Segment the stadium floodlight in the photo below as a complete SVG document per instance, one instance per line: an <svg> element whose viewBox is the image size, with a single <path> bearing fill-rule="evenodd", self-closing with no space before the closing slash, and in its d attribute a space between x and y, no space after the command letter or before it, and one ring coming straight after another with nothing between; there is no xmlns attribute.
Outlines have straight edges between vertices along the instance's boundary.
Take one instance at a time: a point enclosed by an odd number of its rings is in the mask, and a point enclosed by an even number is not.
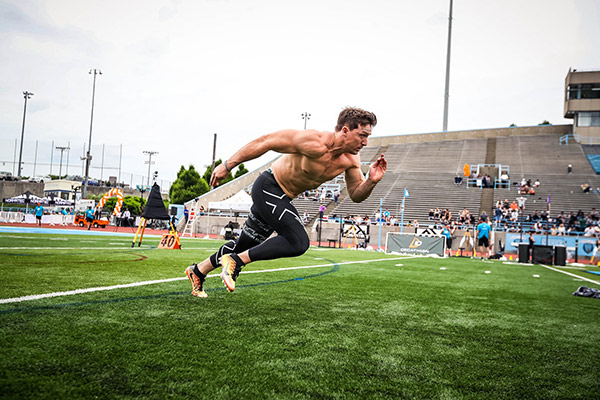
<svg viewBox="0 0 600 400"><path fill-rule="evenodd" d="M71 148L68 146L55 146L56 149L61 151L60 163L59 172L59 179L61 179L62 173L62 168L63 154L64 150L68 150Z"/></svg>
<svg viewBox="0 0 600 400"><path fill-rule="evenodd" d="M92 103L91 110L90 129L88 145L88 149L87 153L85 157L86 164L85 169L85 175L82 192L82 198L86 198L87 189L89 174L89 170L90 162L92 158L91 153L91 146L92 132L93 122L94 108L95 94L96 76L103 73L98 69L90 69L89 74L94 74L93 83Z"/></svg>
<svg viewBox="0 0 600 400"><path fill-rule="evenodd" d="M149 160L144 162L146 163L144 164L148 164L148 171L147 182L147 186L149 186L150 178L151 165L155 163L151 160L153 155L158 154L160 154L156 151L143 151L144 154L148 154L149 158Z"/></svg>
<svg viewBox="0 0 600 400"><path fill-rule="evenodd" d="M22 129L19 158L18 169L17 168L18 173L17 175L19 179L20 177L21 179L22 163L23 141L24 140L25 118L26 114L27 100L34 94L30 92L27 91L23 92L23 93L25 101L24 106L23 118ZM14 169L13 172L14 174Z"/></svg>
<svg viewBox="0 0 600 400"><path fill-rule="evenodd" d="M304 130L306 130L307 126L307 120L309 120L311 116L311 114L307 112L301 114L302 119L304 119Z"/></svg>

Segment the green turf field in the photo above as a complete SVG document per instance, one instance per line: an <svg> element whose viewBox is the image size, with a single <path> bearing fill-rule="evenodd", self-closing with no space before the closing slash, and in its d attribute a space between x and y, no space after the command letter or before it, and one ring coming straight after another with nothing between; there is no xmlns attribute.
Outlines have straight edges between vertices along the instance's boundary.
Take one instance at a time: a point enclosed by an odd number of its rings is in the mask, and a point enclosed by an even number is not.
<svg viewBox="0 0 600 400"><path fill-rule="evenodd" d="M311 248L303 257L250 264L239 277L237 291L228 294L217 276L206 279L207 299L192 298L187 278L152 284L0 304L0 398L71 399L80 398L207 399L390 399L405 398L434 399L591 399L600 394L600 300L570 295L580 286L600 286L539 266L516 265L460 258L447 259L409 258L373 252ZM158 238L145 238L141 248L130 249L131 237L17 234L0 233L0 299L184 277L184 267L209 255L223 242L183 239L183 250L157 250ZM599 276L564 267L567 272L599 282ZM259 271L305 266L319 267L266 272Z"/></svg>

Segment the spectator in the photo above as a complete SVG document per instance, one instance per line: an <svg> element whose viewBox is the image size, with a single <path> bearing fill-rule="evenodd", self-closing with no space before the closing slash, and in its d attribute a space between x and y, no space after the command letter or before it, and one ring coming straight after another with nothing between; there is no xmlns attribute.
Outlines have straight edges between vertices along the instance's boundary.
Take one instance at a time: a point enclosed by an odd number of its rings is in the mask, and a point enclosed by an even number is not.
<svg viewBox="0 0 600 400"><path fill-rule="evenodd" d="M499 224L502 219L503 214L501 208L497 207L495 210L494 214L494 218L496 225Z"/></svg>
<svg viewBox="0 0 600 400"><path fill-rule="evenodd" d="M536 179L536 181L534 183L534 187L539 188L541 185L540 181L538 180L540 179Z"/></svg>
<svg viewBox="0 0 600 400"><path fill-rule="evenodd" d="M185 223L187 224L189 216L189 211L187 207L184 207L184 215Z"/></svg>
<svg viewBox="0 0 600 400"><path fill-rule="evenodd" d="M323 219L325 208L325 207L322 203L319 208L319 215L320 219Z"/></svg>
<svg viewBox="0 0 600 400"><path fill-rule="evenodd" d="M334 200L336 206L338 203L339 198L340 194L340 192L336 189L334 192Z"/></svg>
<svg viewBox="0 0 600 400"><path fill-rule="evenodd" d="M305 210L303 214L302 220L304 225L308 224L309 220L309 215L308 210Z"/></svg>
<svg viewBox="0 0 600 400"><path fill-rule="evenodd" d="M533 247L535 244L535 240L533 232L530 232L528 250L528 262L530 258L531 260L532 255Z"/></svg>
<svg viewBox="0 0 600 400"><path fill-rule="evenodd" d="M550 228L550 233L552 236L556 236L558 232L556 225L552 225L551 230Z"/></svg>
<svg viewBox="0 0 600 400"><path fill-rule="evenodd" d="M501 178L502 187L508 188L508 185L509 177L506 172L503 172L501 175L500 180Z"/></svg>
<svg viewBox="0 0 600 400"><path fill-rule="evenodd" d="M557 232L558 237L559 236L564 236L566 233L565 225L562 223L560 223Z"/></svg>
<svg viewBox="0 0 600 400"><path fill-rule="evenodd" d="M446 224L442 230L442 234L446 239L446 252L449 257L453 256L452 255L452 251L451 253L452 247L452 236L454 232L454 228L452 228L448 225L447 226Z"/></svg>
<svg viewBox="0 0 600 400"><path fill-rule="evenodd" d="M38 224L38 227L41 227L42 225L41 223L42 217L44 213L44 209L40 202L38 202L37 205L34 210L35 215L37 224Z"/></svg>
<svg viewBox="0 0 600 400"><path fill-rule="evenodd" d="M583 193L589 193L590 191L590 185L587 183L585 183L581 185L581 190L582 188Z"/></svg>
<svg viewBox="0 0 600 400"><path fill-rule="evenodd" d="M130 222L131 215L130 211L127 209L126 208L122 214L122 223L125 224L127 225L125 226L131 226L131 220Z"/></svg>
<svg viewBox="0 0 600 400"><path fill-rule="evenodd" d="M572 165L570 164L568 164L567 169L568 174L572 174Z"/></svg>

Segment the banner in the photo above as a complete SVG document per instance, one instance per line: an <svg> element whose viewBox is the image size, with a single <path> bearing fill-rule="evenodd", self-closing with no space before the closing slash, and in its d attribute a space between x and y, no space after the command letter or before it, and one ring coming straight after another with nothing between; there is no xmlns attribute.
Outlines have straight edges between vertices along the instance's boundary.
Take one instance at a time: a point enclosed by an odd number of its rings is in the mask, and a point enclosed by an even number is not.
<svg viewBox="0 0 600 400"><path fill-rule="evenodd" d="M553 246L566 246L569 254L567 258L573 258L574 256L573 252L577 246L578 257L579 256L591 257L596 244L596 238L592 237L574 236L554 236L548 235L548 245ZM507 233L506 238L506 243L505 252L518 252L518 245L521 235L518 233ZM546 235L540 234L534 234L535 244L539 244L546 245ZM528 235L523 234L523 242L528 242Z"/></svg>
<svg viewBox="0 0 600 400"><path fill-rule="evenodd" d="M437 255L444 258L445 250L445 237L432 237L418 236L414 234L408 234L389 232L386 239L386 252L396 252L401 254L416 255Z"/></svg>

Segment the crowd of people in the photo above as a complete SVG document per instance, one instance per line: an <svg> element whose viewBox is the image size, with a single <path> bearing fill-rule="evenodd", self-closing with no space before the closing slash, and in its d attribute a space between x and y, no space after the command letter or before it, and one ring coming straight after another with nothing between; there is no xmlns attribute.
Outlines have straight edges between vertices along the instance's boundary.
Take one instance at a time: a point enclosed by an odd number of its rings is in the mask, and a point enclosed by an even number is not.
<svg viewBox="0 0 600 400"><path fill-rule="evenodd" d="M535 195L536 191L536 189L540 187L542 185L541 184L538 178L533 183L531 179L522 178L520 185L519 193L522 195Z"/></svg>
<svg viewBox="0 0 600 400"><path fill-rule="evenodd" d="M600 234L600 213L594 208L587 214L582 211L566 213L562 211L553 216L546 210L534 210L533 213L527 214L525 212L524 202L520 202L524 205L520 207L517 200L510 202L506 199L497 201L494 212L494 225L496 229L511 232L519 232L522 224L524 231L531 231L538 234L545 233L559 236L573 234L582 234L585 236L595 236Z"/></svg>

